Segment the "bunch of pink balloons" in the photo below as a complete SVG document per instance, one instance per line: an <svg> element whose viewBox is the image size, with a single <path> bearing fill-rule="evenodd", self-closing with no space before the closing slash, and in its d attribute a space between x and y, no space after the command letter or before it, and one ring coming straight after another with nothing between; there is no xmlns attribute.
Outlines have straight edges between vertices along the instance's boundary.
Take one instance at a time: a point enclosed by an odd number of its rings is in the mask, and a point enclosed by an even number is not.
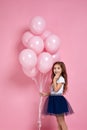
<svg viewBox="0 0 87 130"><path fill-rule="evenodd" d="M55 61L58 61L59 55L58 50L60 46L60 39L59 37L48 30L46 30L46 23L43 17L39 16L37 16L35 17L30 20L29 27L29 31L25 32L22 37L22 42L25 47L20 53L19 56L19 61L22 66L23 71L27 76L32 78L33 77L37 76L38 73L42 73L45 74L50 71L50 70L52 66Z"/></svg>

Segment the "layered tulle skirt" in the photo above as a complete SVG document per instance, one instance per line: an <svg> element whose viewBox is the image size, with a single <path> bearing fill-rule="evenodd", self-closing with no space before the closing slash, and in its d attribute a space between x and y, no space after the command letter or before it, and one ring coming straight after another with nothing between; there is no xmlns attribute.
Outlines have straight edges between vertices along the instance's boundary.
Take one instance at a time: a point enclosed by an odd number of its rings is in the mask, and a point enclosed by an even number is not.
<svg viewBox="0 0 87 130"><path fill-rule="evenodd" d="M51 95L46 99L43 109L43 114L50 115L59 115L63 114L66 115L74 113L73 112L73 110L71 106L67 100L63 95Z"/></svg>

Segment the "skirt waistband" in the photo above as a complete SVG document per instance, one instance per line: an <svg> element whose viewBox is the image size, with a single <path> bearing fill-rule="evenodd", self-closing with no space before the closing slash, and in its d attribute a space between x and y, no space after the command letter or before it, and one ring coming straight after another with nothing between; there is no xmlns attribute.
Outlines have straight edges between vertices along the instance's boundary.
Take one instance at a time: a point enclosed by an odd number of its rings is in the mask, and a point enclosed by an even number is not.
<svg viewBox="0 0 87 130"><path fill-rule="evenodd" d="M63 94L50 94L50 96L63 96Z"/></svg>

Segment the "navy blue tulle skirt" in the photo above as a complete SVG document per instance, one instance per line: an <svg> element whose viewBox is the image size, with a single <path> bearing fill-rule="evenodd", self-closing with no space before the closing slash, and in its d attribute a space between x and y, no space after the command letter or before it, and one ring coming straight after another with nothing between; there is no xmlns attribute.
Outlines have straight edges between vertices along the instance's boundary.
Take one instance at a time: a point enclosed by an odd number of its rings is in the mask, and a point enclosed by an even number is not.
<svg viewBox="0 0 87 130"><path fill-rule="evenodd" d="M46 99L43 110L43 114L50 115L59 115L63 114L66 115L74 113L73 112L73 110L71 106L64 96L62 95L51 95Z"/></svg>

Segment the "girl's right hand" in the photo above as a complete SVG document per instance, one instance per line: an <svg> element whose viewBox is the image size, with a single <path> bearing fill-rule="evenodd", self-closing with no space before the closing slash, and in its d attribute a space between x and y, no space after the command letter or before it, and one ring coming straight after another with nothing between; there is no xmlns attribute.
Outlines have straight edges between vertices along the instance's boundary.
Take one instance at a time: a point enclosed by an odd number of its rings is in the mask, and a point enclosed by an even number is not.
<svg viewBox="0 0 87 130"><path fill-rule="evenodd" d="M40 92L40 96L45 96L47 95L43 92Z"/></svg>
<svg viewBox="0 0 87 130"><path fill-rule="evenodd" d="M61 76L58 74L56 74L53 79L54 80L59 80L57 79Z"/></svg>
<svg viewBox="0 0 87 130"><path fill-rule="evenodd" d="M40 95L43 96L48 96L49 94L48 93L40 92Z"/></svg>

